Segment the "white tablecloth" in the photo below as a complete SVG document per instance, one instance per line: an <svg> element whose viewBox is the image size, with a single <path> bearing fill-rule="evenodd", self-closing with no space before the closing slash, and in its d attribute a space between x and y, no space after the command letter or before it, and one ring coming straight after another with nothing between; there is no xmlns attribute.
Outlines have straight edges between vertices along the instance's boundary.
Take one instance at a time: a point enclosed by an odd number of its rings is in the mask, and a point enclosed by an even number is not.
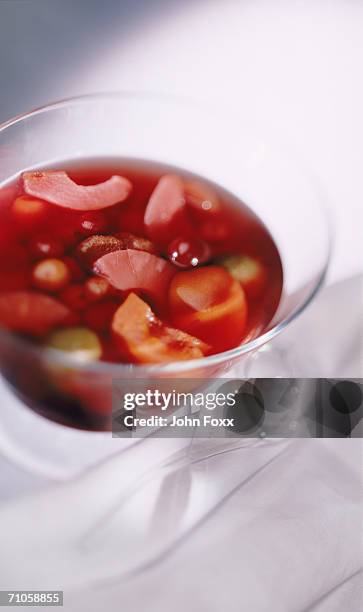
<svg viewBox="0 0 363 612"><path fill-rule="evenodd" d="M166 475L160 471L151 485L120 507L124 483L125 456L107 463L75 482L53 485L46 478L25 472L0 458L0 493L1 589L65 588L65 610L170 610L274 612L358 612L362 607L361 577L362 545L362 441L334 439L262 442L200 461ZM330 287L300 320L272 346L284 376L287 353L289 376L360 377L362 371L361 336L361 281L355 276L361 268L362 187L361 170L363 133L362 40L363 5L353 0L308 1L171 2L150 13L137 12L131 21L103 17L116 3L98 3L103 16L98 26L96 8L87 13L78 2L18 2L2 3L5 17L18 29L15 39L4 18L0 65L8 76L6 91L0 93L8 114L51 99L92 90L130 88L172 91L231 102L272 135L281 136L299 148L322 179L330 196L331 210L337 230L337 244L329 279ZM158 563L121 580L120 573L129 565L130 551L142 551L142 537L145 542L145 559L160 546ZM272 366L268 356L258 364L261 374L268 376ZM172 536L184 534L182 526L192 528L175 549ZM142 472L143 454L127 465ZM107 514L107 503L118 512Z"/></svg>

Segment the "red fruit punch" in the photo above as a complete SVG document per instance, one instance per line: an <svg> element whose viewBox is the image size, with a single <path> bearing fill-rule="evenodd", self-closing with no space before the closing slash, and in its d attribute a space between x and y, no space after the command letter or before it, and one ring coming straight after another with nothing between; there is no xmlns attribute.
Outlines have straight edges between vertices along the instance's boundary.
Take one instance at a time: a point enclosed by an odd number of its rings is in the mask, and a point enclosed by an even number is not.
<svg viewBox="0 0 363 612"><path fill-rule="evenodd" d="M71 180L65 171L36 171L23 173L23 188L25 193L62 207L80 211L100 210L114 205L125 200L131 192L132 186L129 180L123 177L115 175L106 181L97 185L82 186L77 184Z"/></svg>
<svg viewBox="0 0 363 612"><path fill-rule="evenodd" d="M4 293L0 297L0 324L13 331L29 334L33 336L42 336L49 332L52 328L61 324L69 317L70 311L66 306L57 300L49 296L29 291L16 291Z"/></svg>
<svg viewBox="0 0 363 612"><path fill-rule="evenodd" d="M184 192L184 186L182 181L177 175L164 175L159 181L152 194L147 205L144 218L144 222L147 234L150 239L162 247L167 247L171 240L176 237L182 235L193 235L193 230L192 225L188 217Z"/></svg>
<svg viewBox="0 0 363 612"><path fill-rule="evenodd" d="M124 291L140 291L151 297L154 303L161 305L165 302L165 296L172 278L176 271L169 262L148 252L131 249L126 249L112 252L105 255L96 261L94 267L95 272L106 278L114 288Z"/></svg>

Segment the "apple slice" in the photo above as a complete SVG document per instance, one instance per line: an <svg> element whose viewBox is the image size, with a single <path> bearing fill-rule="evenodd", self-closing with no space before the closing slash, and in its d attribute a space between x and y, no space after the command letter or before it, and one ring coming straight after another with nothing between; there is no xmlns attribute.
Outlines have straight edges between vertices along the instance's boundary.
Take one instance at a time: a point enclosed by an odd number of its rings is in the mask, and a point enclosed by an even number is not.
<svg viewBox="0 0 363 612"><path fill-rule="evenodd" d="M132 186L129 180L123 177L116 175L102 183L95 185L84 186L76 184L67 174L65 171L36 171L34 172L26 172L22 174L24 192L28 195L41 199L64 208L80 211L87 211L104 209L114 205L125 200L131 192Z"/></svg>
<svg viewBox="0 0 363 612"><path fill-rule="evenodd" d="M193 234L193 228L191 222L188 217L183 182L177 175L164 175L159 181L152 194L147 205L144 218L144 223L148 237L154 242L164 248L170 243L172 239L181 235L186 236Z"/></svg>
<svg viewBox="0 0 363 612"><path fill-rule="evenodd" d="M4 293L0 295L0 324L13 331L24 333L37 337L41 337L49 332L55 327L65 322L71 313L68 307L57 300L49 296L29 291L14 291Z"/></svg>
<svg viewBox="0 0 363 612"><path fill-rule="evenodd" d="M112 322L112 330L119 349L125 358L137 363L157 363L202 358L210 348L200 340L179 330L165 326L154 314L150 306L132 292L125 301L118 309L114 315Z"/></svg>
<svg viewBox="0 0 363 612"><path fill-rule="evenodd" d="M164 304L170 282L176 271L172 265L167 261L150 253L133 249L126 249L112 252L105 255L97 260L94 265L94 271L98 274L106 278L113 287L119 290L126 291L140 291L150 297L155 305L162 307Z"/></svg>

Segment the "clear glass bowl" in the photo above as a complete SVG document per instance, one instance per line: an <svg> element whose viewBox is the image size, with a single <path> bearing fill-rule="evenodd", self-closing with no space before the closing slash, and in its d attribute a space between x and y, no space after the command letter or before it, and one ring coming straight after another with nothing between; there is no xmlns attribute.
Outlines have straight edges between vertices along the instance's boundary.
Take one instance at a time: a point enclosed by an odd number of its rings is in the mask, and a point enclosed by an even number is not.
<svg viewBox="0 0 363 612"><path fill-rule="evenodd" d="M80 97L55 103L9 121L0 128L0 189L26 169L78 159L119 157L145 159L180 167L216 182L245 202L261 218L273 237L280 253L284 273L283 293L279 307L267 330L259 337L232 350L195 361L171 363L160 366L142 366L101 363L82 365L59 352L41 348L19 339L3 329L0 333L0 365L3 376L25 404L43 416L62 424L97 431L107 430L110 426L112 380L175 378L213 378L226 375L237 363L240 377L244 377L246 358L286 328L306 307L322 284L330 258L331 240L328 219L323 206L323 196L315 179L290 155L283 154L275 143L268 143L244 117L231 117L227 112L215 111L200 104L167 96L125 93ZM248 376L254 376L249 368Z"/></svg>

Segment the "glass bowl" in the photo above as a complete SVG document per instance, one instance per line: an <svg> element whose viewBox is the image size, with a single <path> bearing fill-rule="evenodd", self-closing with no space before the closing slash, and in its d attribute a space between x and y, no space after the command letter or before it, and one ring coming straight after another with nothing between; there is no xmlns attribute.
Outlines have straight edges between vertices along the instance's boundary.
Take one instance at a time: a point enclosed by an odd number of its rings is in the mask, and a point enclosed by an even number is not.
<svg viewBox="0 0 363 612"><path fill-rule="evenodd" d="M137 378L150 381L162 378L213 378L225 376L237 365L239 374L243 378L248 357L286 328L307 306L323 282L330 258L331 234L321 191L315 179L291 156L280 151L276 143L268 143L244 117L231 117L227 111L207 109L204 105L170 96L130 93L114 93L81 97L58 102L13 119L0 127L0 189L4 189L26 169L91 158L126 157L174 165L214 181L246 203L262 220L274 239L281 257L284 279L281 301L273 319L262 335L234 349L198 360L170 363L159 366L144 366L104 363L80 364L59 352L39 347L16 337L5 330L0 331L0 364L2 374L17 396L37 413L61 424L94 431L110 430L111 416L112 380L117 379L127 381ZM249 368L248 376L254 376Z"/></svg>

